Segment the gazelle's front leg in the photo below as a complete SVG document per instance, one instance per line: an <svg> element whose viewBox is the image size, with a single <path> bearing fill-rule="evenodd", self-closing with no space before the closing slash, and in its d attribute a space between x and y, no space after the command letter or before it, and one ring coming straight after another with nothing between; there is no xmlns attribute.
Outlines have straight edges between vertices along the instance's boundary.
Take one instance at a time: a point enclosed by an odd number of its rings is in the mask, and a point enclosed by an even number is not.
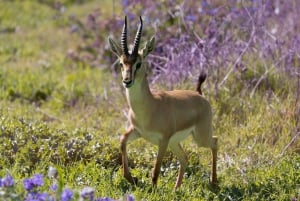
<svg viewBox="0 0 300 201"><path fill-rule="evenodd" d="M123 174L123 175L130 183L135 184L137 183L137 179L132 177L130 172L129 169L128 164L127 147L126 149L127 145L128 142L138 138L140 137L139 133L133 128L130 128L125 134L120 137L121 145L120 149L121 149L122 158Z"/></svg>
<svg viewBox="0 0 300 201"><path fill-rule="evenodd" d="M152 173L152 182L155 187L157 184L158 178L160 171L160 170L164 155L165 155L168 145L168 140L162 139L159 145L158 153L154 166Z"/></svg>

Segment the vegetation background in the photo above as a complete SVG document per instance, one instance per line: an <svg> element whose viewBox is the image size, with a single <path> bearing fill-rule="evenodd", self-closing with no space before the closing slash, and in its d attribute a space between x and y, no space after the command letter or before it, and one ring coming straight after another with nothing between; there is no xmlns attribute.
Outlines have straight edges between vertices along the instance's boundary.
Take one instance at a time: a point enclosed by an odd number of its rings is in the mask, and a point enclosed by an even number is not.
<svg viewBox="0 0 300 201"><path fill-rule="evenodd" d="M300 200L300 144L299 140L300 94L300 36L299 5L297 0L233 1L228 0L208 1L187 1L85 0L28 0L20 1L0 0L0 178L9 172L16 180L15 191L20 195L25 194L21 181L37 173L46 174L50 165L56 167L60 173L63 185L76 189L93 186L98 197L120 198L125 194L131 194L138 200ZM157 39L156 50L148 57L152 70L149 79L152 87L162 89L194 89L198 73L204 69L209 75L203 87L204 93L212 104L214 115L214 134L218 136L220 146L218 159L219 189L209 188L210 160L210 151L196 146L189 138L182 144L189 155L189 164L182 187L178 192L173 192L178 165L176 158L169 152L165 158L157 190L151 188L151 168L158 149L142 139L128 145L132 173L140 179L137 186L129 185L121 174L119 146L119 135L125 131L127 106L120 80L116 59L108 49L107 37L120 38L124 16L129 16L129 29L131 41L134 36L138 22L138 16L142 15L145 21L142 43L155 34ZM46 192L52 181L47 180L41 190Z"/></svg>

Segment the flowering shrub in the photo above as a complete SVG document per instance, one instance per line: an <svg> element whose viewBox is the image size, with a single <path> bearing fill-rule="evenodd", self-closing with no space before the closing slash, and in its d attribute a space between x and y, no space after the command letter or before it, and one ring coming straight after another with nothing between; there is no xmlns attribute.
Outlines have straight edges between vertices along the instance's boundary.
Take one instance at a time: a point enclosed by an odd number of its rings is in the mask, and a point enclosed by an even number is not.
<svg viewBox="0 0 300 201"><path fill-rule="evenodd" d="M215 78L216 89L224 85L232 73L241 78L245 85L252 85L253 92L261 85L268 89L273 89L268 76L275 69L281 72L285 72L292 77L299 77L300 39L297 29L300 25L298 18L299 5L293 0L284 3L268 0L263 2L257 1L218 1L219 3L208 2L204 0L197 2L190 0L182 2L178 0L170 1L150 1L122 0L124 14L129 17L130 27L136 27L137 15L141 13L146 24L142 39L150 38L154 29L156 33L157 43L154 53L148 56L153 72L151 79L154 82L158 80L170 86L186 79L197 79L196 74L203 70L208 71L212 75L218 73ZM123 16L108 18L104 18L98 10L89 14L85 22L73 19L72 31L81 34L83 41L76 51L70 51L69 56L72 60L91 66L98 66L106 60L109 67L114 62L115 58L110 52L107 45L106 37L101 30L108 30L116 39L120 38L120 32L123 25ZM254 69L253 60L257 61L258 71ZM137 31L131 28L130 32Z"/></svg>
<svg viewBox="0 0 300 201"><path fill-rule="evenodd" d="M89 201L116 201L118 200L107 197L97 198L95 196L95 192L94 188L88 187L83 188L82 190L78 192L69 188L65 188L62 186L58 186L59 181L58 183L57 179L59 179L56 169L50 166L48 173L48 178L54 182L50 187L49 191L45 192L41 192L40 188L42 188L44 184L44 176L40 174L36 174L29 178L25 178L23 181L23 185L26 192L24 193L17 193L15 189L16 188L14 179L9 173L4 177L0 179L0 199L7 200L5 201L11 200L16 201L20 200L27 201L70 201L74 200ZM122 200L130 201L134 201L134 197L131 195L126 195ZM58 189L62 189L61 191Z"/></svg>

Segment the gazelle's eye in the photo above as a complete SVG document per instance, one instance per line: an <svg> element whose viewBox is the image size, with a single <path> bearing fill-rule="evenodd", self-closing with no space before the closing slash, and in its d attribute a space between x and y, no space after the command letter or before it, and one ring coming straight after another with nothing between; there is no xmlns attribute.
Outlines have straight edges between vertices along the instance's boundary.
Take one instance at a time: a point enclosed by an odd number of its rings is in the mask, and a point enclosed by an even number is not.
<svg viewBox="0 0 300 201"><path fill-rule="evenodd" d="M138 62L136 65L136 69L139 69L141 66L141 62Z"/></svg>

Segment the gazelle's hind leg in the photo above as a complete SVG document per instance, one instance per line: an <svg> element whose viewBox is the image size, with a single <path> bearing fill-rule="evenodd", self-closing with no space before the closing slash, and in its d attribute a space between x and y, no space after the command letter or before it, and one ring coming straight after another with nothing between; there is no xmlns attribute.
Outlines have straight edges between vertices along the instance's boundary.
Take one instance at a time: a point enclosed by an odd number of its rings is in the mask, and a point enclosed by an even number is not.
<svg viewBox="0 0 300 201"><path fill-rule="evenodd" d="M211 185L214 189L216 187L217 183L217 158L218 144L218 140L217 136L213 136L212 139L212 144L211 148L212 154L212 166L211 179L210 183L211 181Z"/></svg>
<svg viewBox="0 0 300 201"><path fill-rule="evenodd" d="M204 122L203 121L198 123L196 127L194 134L193 132L193 137L199 147L204 147L211 148L212 156L212 165L211 178L210 182L212 187L216 187L217 183L217 170L216 172L217 166L217 158L218 144L218 140L217 136L212 136L212 131L211 120L208 119L208 121Z"/></svg>
<svg viewBox="0 0 300 201"><path fill-rule="evenodd" d="M175 190L179 188L182 182L183 176L188 163L188 158L184 151L179 143L172 143L174 144L170 144L169 146L172 152L178 159L180 163L180 166L176 183L175 188Z"/></svg>
<svg viewBox="0 0 300 201"><path fill-rule="evenodd" d="M212 145L212 140L213 142L212 135L212 126L211 121L210 119L206 119L206 121L203 120L201 121L196 124L194 132L192 133L193 137L193 138L196 142L199 147L205 147L210 148Z"/></svg>

